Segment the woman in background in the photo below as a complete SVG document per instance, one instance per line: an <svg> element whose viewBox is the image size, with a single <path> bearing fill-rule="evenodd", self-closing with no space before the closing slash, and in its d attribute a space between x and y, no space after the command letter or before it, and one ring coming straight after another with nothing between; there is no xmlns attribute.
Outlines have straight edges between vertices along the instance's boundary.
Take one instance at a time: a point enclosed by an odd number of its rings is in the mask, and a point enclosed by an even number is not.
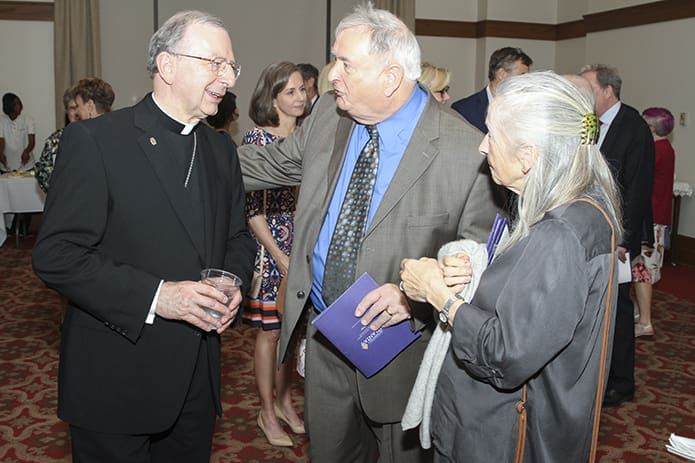
<svg viewBox="0 0 695 463"><path fill-rule="evenodd" d="M35 175L41 189L47 193L50 180L55 162L55 157L57 153L60 139L65 126L80 119L77 113L77 106L72 95L72 88L67 88L63 95L63 102L65 113L65 118L64 127L57 130L47 137L42 151L40 157L35 166Z"/></svg>
<svg viewBox="0 0 695 463"><path fill-rule="evenodd" d="M97 117L107 112L111 111L111 107L115 99L115 94L110 84L98 77L81 79L72 89L66 90L63 98L68 118L72 117L71 122L78 120L84 120ZM36 175L39 184L43 191L47 192L50 185L50 178L52 174L59 145L60 138L64 129L59 129L47 138L38 163Z"/></svg>
<svg viewBox="0 0 695 463"><path fill-rule="evenodd" d="M635 326L635 337L654 335L654 331L651 321L652 285L659 281L663 264L664 250L670 248L670 236L672 217L672 202L675 162L675 154L668 138L674 127L674 118L669 109L654 107L644 110L642 116L650 127L655 144L655 158L654 179L652 195L652 217L653 224L645 224L645 228L653 226L655 243L643 243L642 254L634 259L632 263L633 279L638 316Z"/></svg>
<svg viewBox="0 0 695 463"><path fill-rule="evenodd" d="M436 100L441 103L446 103L450 98L449 91L450 87L449 87L451 75L448 69L440 67L437 67L429 63L422 63L422 72L420 78L418 79L421 85L428 89Z"/></svg>
<svg viewBox="0 0 695 463"><path fill-rule="evenodd" d="M590 199L602 206L615 229L615 243L621 242L619 194L607 164L597 146L598 122L590 89L550 72L537 72L510 78L501 83L489 107L486 123L489 129L479 148L486 157L494 180L519 194L517 218L510 239L501 245L494 260L481 276L474 298L464 301L450 285L464 267L441 266L434 258L406 259L401 264L402 287L410 299L430 302L450 328L451 342L439 374L431 412L431 426L436 462L514 462L517 437L517 404L522 398L522 386L527 385L526 407L527 417L524 462L586 462L589 454L600 366L608 282L617 259L611 237L611 225L597 207L581 200ZM614 278L611 304L615 307L618 278Z"/></svg>
<svg viewBox="0 0 695 463"><path fill-rule="evenodd" d="M247 216L249 227L256 238L259 250L256 259L254 271L261 275L259 294L251 294L245 303L243 322L260 328L257 334L254 357L256 379L261 402L261 408L257 422L271 444L277 446L292 446L293 442L277 420L282 420L296 433L305 433L304 425L294 409L290 395L293 364L288 360L277 369L277 353L281 319L276 306L281 281L287 274L293 234L293 224L297 193L295 186L247 192ZM280 62L269 66L262 71L251 99L249 116L257 125L243 137L242 144L267 145L288 136L297 128L297 120L308 112L307 96L301 72L297 66L289 62Z"/></svg>
<svg viewBox="0 0 695 463"><path fill-rule="evenodd" d="M237 98L235 94L227 91L218 105L218 110L216 114L211 116L207 116L206 122L218 132L225 136L233 143L235 148L238 146L232 137L230 132L231 124L237 120L239 116L236 100Z"/></svg>

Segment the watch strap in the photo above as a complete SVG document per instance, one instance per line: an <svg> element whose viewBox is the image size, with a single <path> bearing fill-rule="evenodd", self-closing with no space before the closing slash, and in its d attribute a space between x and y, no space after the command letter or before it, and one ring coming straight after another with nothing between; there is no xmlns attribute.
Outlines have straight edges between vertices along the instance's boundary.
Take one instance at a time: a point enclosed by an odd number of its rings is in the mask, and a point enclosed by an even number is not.
<svg viewBox="0 0 695 463"><path fill-rule="evenodd" d="M440 320L444 323L449 323L449 316L450 310L453 304L459 300L465 303L465 299L458 293L453 295L447 300L445 304L442 308L440 312Z"/></svg>

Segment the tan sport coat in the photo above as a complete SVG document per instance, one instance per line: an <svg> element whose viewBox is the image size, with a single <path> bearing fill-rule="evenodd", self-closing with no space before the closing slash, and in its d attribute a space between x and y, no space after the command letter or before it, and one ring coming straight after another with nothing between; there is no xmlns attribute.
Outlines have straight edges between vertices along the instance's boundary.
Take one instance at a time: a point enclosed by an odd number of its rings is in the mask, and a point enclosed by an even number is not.
<svg viewBox="0 0 695 463"><path fill-rule="evenodd" d="M463 237L485 241L498 208L493 199L500 190L492 183L487 165L477 149L483 135L449 108L430 97L401 161L364 237L359 254L356 275L367 272L380 284L399 282L399 265L402 258L434 257L442 244ZM311 306L309 297L312 281L311 257L342 166L350 136L355 123L347 114L337 109L334 94L328 93L319 99L311 115L295 133L275 144L264 147L250 145L240 146L239 153L246 190L254 190L301 183L295 219L295 233L290 264L280 344L280 357L284 359L291 338L306 307ZM433 311L429 305L413 303L413 329L422 330L423 335L380 372L368 379L358 373L359 393L364 409L370 419L381 423L396 422L400 420L425 349L434 327Z"/></svg>

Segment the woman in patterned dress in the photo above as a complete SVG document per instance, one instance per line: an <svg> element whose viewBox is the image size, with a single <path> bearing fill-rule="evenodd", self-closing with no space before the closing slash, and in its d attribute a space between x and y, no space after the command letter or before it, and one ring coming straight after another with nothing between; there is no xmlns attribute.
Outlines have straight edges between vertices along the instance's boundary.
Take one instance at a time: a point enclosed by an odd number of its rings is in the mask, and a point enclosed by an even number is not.
<svg viewBox="0 0 695 463"><path fill-rule="evenodd" d="M97 77L82 79L73 87L65 91L63 98L67 117L66 124L72 122L94 118L110 111L115 98L115 93L109 83ZM46 141L39 160L36 164L36 177L42 190L47 193L49 188L61 135L64 129L63 127L49 136Z"/></svg>
<svg viewBox="0 0 695 463"><path fill-rule="evenodd" d="M256 379L261 401L261 408L257 422L270 443L277 446L293 446L292 440L282 427L279 420L283 421L296 433L304 433L304 425L294 409L290 394L293 365L289 361L277 368L277 348L280 335L280 316L276 308L277 295L282 279L287 274L293 233L293 221L297 194L295 186L247 192L247 216L249 227L256 238L259 249L254 270L261 275L260 291L247 299L242 317L244 322L259 328L256 340L254 359ZM264 145L275 142L291 134L297 128L297 120L307 112L307 97L301 72L293 63L281 62L269 66L262 72L251 99L249 115L257 125L243 137L242 144L252 144Z"/></svg>
<svg viewBox="0 0 695 463"><path fill-rule="evenodd" d="M632 262L633 284L637 311L635 329L635 337L655 335L651 320L652 286L660 280L665 249L670 249L670 237L672 217L672 202L675 162L675 154L668 138L674 128L674 117L667 108L652 107L643 111L642 116L649 126L652 133L655 145L655 158L654 177L652 193L652 223L645 223L645 227L653 227L654 243L643 242L641 255L637 256Z"/></svg>

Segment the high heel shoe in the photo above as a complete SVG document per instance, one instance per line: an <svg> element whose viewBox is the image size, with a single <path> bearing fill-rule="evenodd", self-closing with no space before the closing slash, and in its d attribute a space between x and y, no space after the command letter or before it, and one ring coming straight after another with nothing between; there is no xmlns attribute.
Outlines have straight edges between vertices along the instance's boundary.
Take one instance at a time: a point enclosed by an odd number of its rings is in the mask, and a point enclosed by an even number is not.
<svg viewBox="0 0 695 463"><path fill-rule="evenodd" d="M305 434L306 432L305 427L303 422L298 425L293 425L289 422L287 418L280 408L277 403L274 403L274 408L276 416L282 421L288 425L295 434Z"/></svg>
<svg viewBox="0 0 695 463"><path fill-rule="evenodd" d="M654 331L652 326L651 323L646 325L645 325L638 323L634 325L635 331L635 337L646 336L652 336L654 335Z"/></svg>
<svg viewBox="0 0 695 463"><path fill-rule="evenodd" d="M293 442L289 436L283 431L282 435L275 437L271 436L267 431L263 423L260 412L257 421L258 426L263 432L266 438L270 444L274 446L289 447L293 447Z"/></svg>

